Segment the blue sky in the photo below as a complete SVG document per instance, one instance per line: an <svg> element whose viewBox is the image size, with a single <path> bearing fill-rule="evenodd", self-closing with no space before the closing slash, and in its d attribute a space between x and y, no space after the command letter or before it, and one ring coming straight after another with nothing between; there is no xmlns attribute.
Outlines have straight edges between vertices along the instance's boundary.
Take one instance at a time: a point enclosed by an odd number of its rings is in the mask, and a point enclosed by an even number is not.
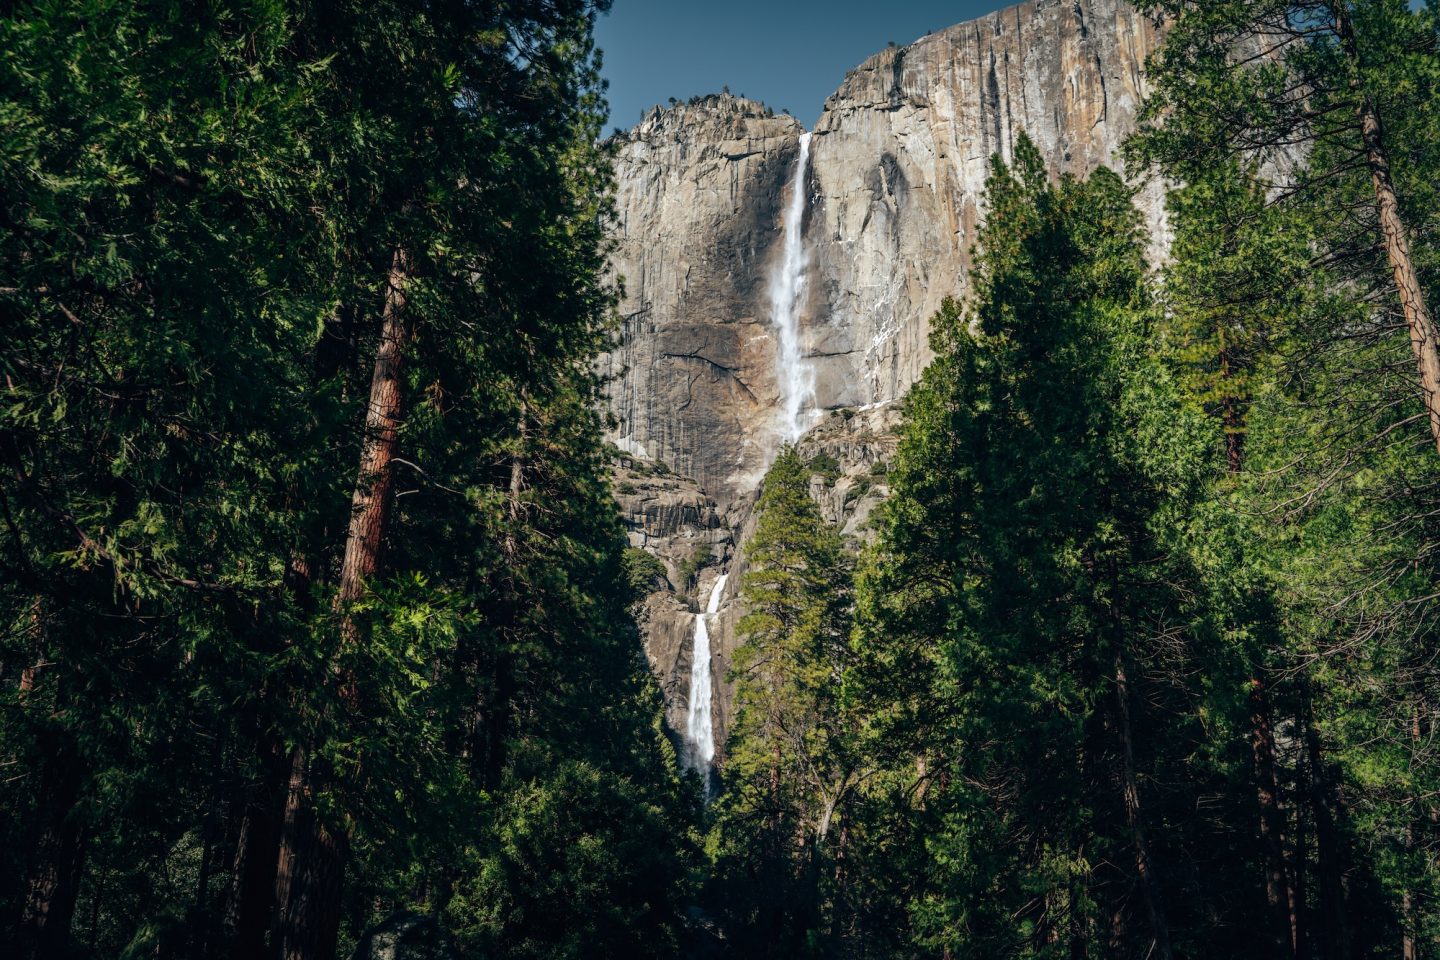
<svg viewBox="0 0 1440 960"><path fill-rule="evenodd" d="M658 103L721 91L721 86L764 102L777 111L786 108L808 126L818 119L825 98L842 82L845 72L892 41L903 46L926 34L1010 5L1006 0L719 0L614 0L611 12L598 18L597 41L604 54L604 76L608 80L611 115L607 128L634 126L643 111Z"/></svg>

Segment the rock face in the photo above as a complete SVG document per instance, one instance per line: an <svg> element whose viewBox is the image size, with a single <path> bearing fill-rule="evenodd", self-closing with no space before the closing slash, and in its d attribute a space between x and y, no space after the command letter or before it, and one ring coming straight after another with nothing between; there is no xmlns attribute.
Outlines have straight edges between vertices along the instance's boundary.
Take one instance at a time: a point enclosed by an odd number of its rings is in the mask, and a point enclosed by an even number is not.
<svg viewBox="0 0 1440 960"><path fill-rule="evenodd" d="M662 463L638 457L622 457L615 466L614 479L617 500L628 525L630 546L650 552L663 561L666 584L649 595L640 613L647 658L665 697L667 726L679 747L678 731L686 729L694 620L719 573L732 559L736 542L727 519L693 479L675 474ZM714 676L723 677L725 669L719 668Z"/></svg>
<svg viewBox="0 0 1440 960"><path fill-rule="evenodd" d="M861 411L849 408L829 412L796 444L798 453L811 466L810 495L819 505L822 518L840 528L855 547L873 537L874 531L869 522L875 509L889 493L887 474L898 444L901 417L899 404L880 404ZM724 679L733 664L740 639L735 628L744 611L735 598L749 568L747 547L756 525L752 499L747 501L728 567L727 600L711 623L714 656L713 675ZM728 680L716 686L714 711L720 760L724 759L724 740L733 719L734 683Z"/></svg>
<svg viewBox="0 0 1440 960"><path fill-rule="evenodd" d="M929 363L928 321L946 296L962 296L991 154L1009 157L1022 131L1034 141L1054 173L1087 174L1102 163L1120 169L1120 146L1134 126L1143 91L1142 63L1160 41L1154 24L1122 0L1032 0L878 54L854 69L828 101L811 137L803 225L807 256L799 321L802 350L815 384L811 430L799 446L817 467L811 491L829 519L862 538L869 513L884 495L884 466L893 454L899 401ZM753 102L725 94L653 111L636 128L616 137L617 215L613 269L625 282L620 343L601 365L610 378L608 402L619 426L611 438L629 458L617 483L634 544L665 560L670 586L647 601L647 653L666 693L671 730L684 730L694 615L721 570L730 574L720 613L711 621L717 740L728 730L733 686L723 681L736 641L734 628L756 489L781 440L779 348L769 292L780 260L784 211L796 170L802 126ZM1158 186L1139 195L1158 250L1166 239ZM697 547L708 552L715 565L686 578Z"/></svg>
<svg viewBox="0 0 1440 960"><path fill-rule="evenodd" d="M434 918L406 911L393 914L364 932L349 960L455 960L458 956L447 933Z"/></svg>
<svg viewBox="0 0 1440 960"><path fill-rule="evenodd" d="M1084 175L1102 164L1121 169L1120 146L1134 127L1142 93L1142 66L1159 39L1152 22L1122 0L1034 0L876 54L852 72L828 102L813 135L809 236L815 255L816 294L811 298L807 342L818 371L818 404L833 407L888 401L901 396L929 363L928 322L946 295L962 295L991 155L998 152L1007 158L1022 131L1036 143L1052 172ZM1163 236L1160 195L1155 187L1140 197L1154 234Z"/></svg>
<svg viewBox="0 0 1440 960"><path fill-rule="evenodd" d="M728 678L739 639L735 628L743 611L736 600L748 567L745 546L754 530L757 489L736 498L723 513L693 479L675 474L659 463L638 457L623 456L615 464L616 495L628 525L630 545L658 556L665 566L666 585L647 596L640 613L647 659L665 697L667 729L678 751L682 750L689 702L695 620L709 598L722 571L730 575L716 611L708 620L714 685L712 717L719 759L723 760L724 746L733 718L734 683ZM887 473L899 440L900 405L889 403L827 412L796 446L811 468L811 493L826 521L834 524L857 545L874 535L869 520L888 493Z"/></svg>
<svg viewBox="0 0 1440 960"><path fill-rule="evenodd" d="M723 94L648 115L637 128L617 139L617 247L611 262L625 284L620 347L605 359L604 370L611 377L610 408L621 424L613 440L628 453L651 457L694 479L723 505L755 486L769 456L767 431L778 396L766 284L778 246L778 220L786 178L799 149L800 122L747 100Z"/></svg>

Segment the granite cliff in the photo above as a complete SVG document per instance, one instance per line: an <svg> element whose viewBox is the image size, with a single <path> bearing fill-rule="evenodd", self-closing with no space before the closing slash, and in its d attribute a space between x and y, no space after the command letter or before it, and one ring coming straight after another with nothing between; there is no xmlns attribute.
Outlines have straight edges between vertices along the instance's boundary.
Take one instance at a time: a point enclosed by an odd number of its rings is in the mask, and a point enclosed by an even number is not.
<svg viewBox="0 0 1440 960"><path fill-rule="evenodd" d="M1143 91L1142 65L1159 40L1154 24L1122 0L1033 0L875 54L848 74L811 132L801 228L806 254L798 323L802 358L813 387L808 418L814 425L799 446L818 463L812 491L828 515L858 537L883 488L884 465L894 450L895 404L929 363L928 320L945 296L963 296L990 155L1008 155L1021 131L1035 141L1054 173L1085 174L1102 164L1120 168L1120 147L1135 123ZM724 94L651 111L636 128L616 137L617 215L613 269L624 282L621 342L603 361L616 428L612 439L627 456L617 483L634 544L664 559L672 586L647 602L647 654L665 690L671 728L683 730L690 665L689 637L698 603L722 570L731 574L719 613L711 620L715 677L723 679L735 641L736 603L755 490L782 437L776 419L784 382L773 319L771 285L782 256L782 220L800 154L801 123L752 101ZM1166 241L1159 191L1151 186L1138 198L1158 247ZM722 745L729 715L730 684L715 683L716 738ZM714 561L687 583L679 570L699 548Z"/></svg>

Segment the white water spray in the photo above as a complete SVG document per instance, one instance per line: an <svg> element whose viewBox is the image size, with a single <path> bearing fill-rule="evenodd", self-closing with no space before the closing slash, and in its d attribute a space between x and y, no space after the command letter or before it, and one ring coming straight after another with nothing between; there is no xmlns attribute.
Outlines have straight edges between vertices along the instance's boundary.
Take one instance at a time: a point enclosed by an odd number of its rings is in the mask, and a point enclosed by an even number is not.
<svg viewBox="0 0 1440 960"><path fill-rule="evenodd" d="M778 412L778 431L781 442L794 442L804 433L810 422L815 393L815 371L802 355L798 325L799 315L804 306L806 291L806 272L809 262L802 231L807 195L806 185L811 134L801 134L796 169L789 197L783 213L783 259L770 284L772 319L778 339L777 378L780 392L781 408Z"/></svg>
<svg viewBox="0 0 1440 960"><path fill-rule="evenodd" d="M711 708L712 690L710 643L706 619L718 611L728 576L724 574L718 578L710 594L705 612L696 615L695 620L686 737L689 744L690 766L703 774L707 773L715 753Z"/></svg>

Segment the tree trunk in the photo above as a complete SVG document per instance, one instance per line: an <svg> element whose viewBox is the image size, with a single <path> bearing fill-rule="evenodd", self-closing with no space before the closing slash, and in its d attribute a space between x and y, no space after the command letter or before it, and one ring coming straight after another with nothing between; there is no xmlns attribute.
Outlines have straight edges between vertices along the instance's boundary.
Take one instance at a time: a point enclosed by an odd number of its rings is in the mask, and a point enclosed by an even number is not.
<svg viewBox="0 0 1440 960"><path fill-rule="evenodd" d="M1311 795L1312 783L1308 770L1309 761L1297 759L1295 792L1297 800L1294 806L1294 831L1293 848L1288 858L1290 878L1294 901L1296 956L1302 958L1312 958L1310 919L1308 911L1308 876L1310 865L1310 838L1307 821L1308 804L1301 799ZM1297 719L1296 730L1303 729L1304 719L1303 715Z"/></svg>
<svg viewBox="0 0 1440 960"><path fill-rule="evenodd" d="M222 922L231 960L263 960L268 957L266 936L275 918L277 876L290 766L286 745L268 730L254 702L247 709L240 724L246 735L243 742L254 747L258 763L258 779L239 788L232 802L231 837L227 838L230 855L225 867L231 878ZM327 319L315 348L312 373L316 388L333 378L353 359L356 310L342 304ZM319 547L314 543L299 543L291 550L283 580L283 590L306 617L316 612L313 592ZM256 627L253 632L261 639L254 648L266 655L278 652L281 645L264 642L274 634ZM290 486L286 509L297 509L302 496L298 483ZM256 704L275 694L268 683L257 691Z"/></svg>
<svg viewBox="0 0 1440 960"><path fill-rule="evenodd" d="M22 956L39 959L63 955L75 911L83 862L83 834L74 814L80 796L81 778L70 749L62 748L48 750L39 792L40 809L36 843L20 924Z"/></svg>
<svg viewBox="0 0 1440 960"><path fill-rule="evenodd" d="M231 882L223 921L232 960L262 960L267 957L266 935L275 917L277 902L277 877L291 766L286 746L275 734L266 730L258 706L250 705L241 721L247 743L254 744L258 758L258 780L242 785L236 800L239 824L233 857L230 864ZM283 583L285 590L306 614L314 612L311 596L314 564L300 548L291 551ZM270 690L262 686L259 697L262 701Z"/></svg>
<svg viewBox="0 0 1440 960"><path fill-rule="evenodd" d="M1411 888L1407 887L1402 894L1400 923L1402 927L1402 960L1419 960L1418 942L1419 914ZM1413 827L1406 826L1406 847L1408 851L1413 845Z"/></svg>
<svg viewBox="0 0 1440 960"><path fill-rule="evenodd" d="M349 613L349 606L363 596L368 581L378 573L392 500L393 470L404 406L402 381L404 349L408 337L405 288L409 273L409 258L403 249L395 248L385 288L381 330L372 377L359 465L334 608L341 616L341 646L352 646L359 638L359 624ZM277 939L282 960L331 960L337 942L344 868L349 845L348 827L324 822L315 812L315 799L327 778L319 763L303 745L293 751L276 885L280 914ZM352 709L359 705L353 677L339 677L341 701Z"/></svg>
<svg viewBox="0 0 1440 960"><path fill-rule="evenodd" d="M1143 823L1135 764L1127 677L1122 657L1117 654L1115 661L1115 679L1119 726L1123 751L1123 782L1125 811L1135 850L1137 872L1154 940L1154 949L1159 960L1172 960L1173 956L1161 893Z"/></svg>
<svg viewBox="0 0 1440 960"><path fill-rule="evenodd" d="M398 435L403 415L402 376L405 344L408 338L405 314L405 287L409 270L408 256L401 248L394 252L387 283L380 339L371 384L360 463L334 609L340 612L363 595L366 582L378 572L392 498L393 474L390 468L398 448ZM356 625L351 617L343 617L342 639L348 642L355 638Z"/></svg>
<svg viewBox="0 0 1440 960"><path fill-rule="evenodd" d="M325 823L315 811L315 785L322 779L314 769L304 748L298 746L291 755L291 773L282 844L277 873L277 899L282 906L277 938L281 960L333 960L338 937L344 864L349 844L348 831Z"/></svg>
<svg viewBox="0 0 1440 960"><path fill-rule="evenodd" d="M20 672L18 686L18 698L20 706L25 706L34 690L38 672L45 665L44 628L41 613L41 601L37 597L32 604L30 618L33 640L31 653Z"/></svg>
<svg viewBox="0 0 1440 960"><path fill-rule="evenodd" d="M1440 451L1440 347L1435 326L1413 263L1407 228L1401 216L1392 178L1381 119L1373 101L1363 89L1359 72L1360 58L1356 38L1345 0L1329 0L1338 38L1351 65L1350 88L1357 98L1356 110L1366 160L1371 176L1380 231L1407 326L1418 369L1420 385L1433 439Z"/></svg>
<svg viewBox="0 0 1440 960"><path fill-rule="evenodd" d="M512 526L506 546L507 555L512 561L516 558L517 544L514 535L516 526L521 522L523 515L522 495L525 489L526 447L528 440L528 404L522 397L517 428L518 448L512 460L507 502L508 510Z"/></svg>
<svg viewBox="0 0 1440 960"><path fill-rule="evenodd" d="M1221 416L1226 445L1227 473L1232 476L1238 475L1243 469L1244 453L1245 425L1239 399L1229 393L1228 387L1221 410ZM1229 381L1233 378L1232 360L1230 350L1222 347L1219 353L1222 380Z"/></svg>
<svg viewBox="0 0 1440 960"><path fill-rule="evenodd" d="M838 952L842 955L849 955L853 952L846 939L850 928L850 913L847 889L848 880L846 864L850 841L848 820L842 819L837 842L833 870L833 879L835 898L831 919L831 934L832 942L838 949L843 943L846 947Z"/></svg>
<svg viewBox="0 0 1440 960"><path fill-rule="evenodd" d="M1260 810L1260 833L1265 853L1265 890L1272 923L1271 940L1277 957L1283 954L1296 955L1298 948L1298 905L1286 872L1283 832L1284 816L1280 807L1275 758L1275 744L1270 709L1263 682L1257 677L1251 680L1250 702L1252 727L1252 751L1255 765L1257 798Z"/></svg>
<svg viewBox="0 0 1440 960"><path fill-rule="evenodd" d="M1348 943L1347 905L1344 888L1345 859L1343 845L1336 821L1341 804L1335 773L1326 762L1318 731L1307 717L1305 736L1311 776L1311 799L1318 856L1319 888L1319 918L1320 956L1325 960L1346 960L1349 954Z"/></svg>
<svg viewBox="0 0 1440 960"><path fill-rule="evenodd" d="M781 761L781 746L777 735L772 733L776 738L772 745L768 779L768 786L770 806L770 822L772 832L778 834L780 829L781 815L781 779L780 775ZM774 724L770 725L773 731Z"/></svg>
<svg viewBox="0 0 1440 960"><path fill-rule="evenodd" d="M282 744L272 740L262 754L259 781L245 785L241 793L242 819L232 870L231 890L224 923L233 960L263 960L266 954L266 933L270 926L275 904L276 878L279 857L287 770L286 756Z"/></svg>
<svg viewBox="0 0 1440 960"><path fill-rule="evenodd" d="M513 637L519 617L517 605L526 592L519 576L522 570L520 528L526 517L523 495L526 487L527 454L529 437L528 402L522 393L516 427L517 446L511 462L506 502L509 521L501 545L507 562L507 594L495 618L500 627L500 635L508 641L493 653L494 660L489 669L490 683L488 691L482 686L477 697L475 768L481 789L491 789L499 783L507 758L507 746L514 686L508 643Z"/></svg>
<svg viewBox="0 0 1440 960"><path fill-rule="evenodd" d="M487 667L488 683L477 672L476 683L480 690L476 698L469 748L471 772L477 786L483 790L493 790L499 785L506 762L506 744L510 723L510 702L514 693L514 684L506 652L498 649L494 654L494 662Z"/></svg>
<svg viewBox="0 0 1440 960"><path fill-rule="evenodd" d="M213 935L217 925L211 888L217 854L221 854L226 837L221 790L212 780L205 803L205 809L198 832L201 849L201 859L197 875L192 912L202 920L192 934L190 947L191 955L199 960L210 956ZM217 730L215 737L215 746L209 762L210 770L216 772L224 770L224 735Z"/></svg>
<svg viewBox="0 0 1440 960"><path fill-rule="evenodd" d="M1257 675L1250 679L1251 741L1255 770L1260 832L1265 858L1265 889L1270 918L1270 938L1275 956L1300 957L1300 906L1295 887L1289 881L1285 858L1284 819L1276 774L1276 753L1272 716L1264 682ZM1226 443L1227 474L1238 476L1244 468L1244 423L1239 400L1227 391L1220 414ZM1234 374L1230 350L1222 347L1218 355L1222 378L1229 382Z"/></svg>
<svg viewBox="0 0 1440 960"><path fill-rule="evenodd" d="M1419 960L1420 913L1412 882L1407 882L1402 894L1401 914L1400 919L1402 929L1402 960ZM1412 758L1419 752L1421 740L1421 724L1419 706L1413 708L1410 727ZM1405 828L1405 843L1406 859L1412 863L1416 844L1417 825L1413 819ZM1412 866L1407 867L1413 874L1419 872Z"/></svg>
<svg viewBox="0 0 1440 960"><path fill-rule="evenodd" d="M1232 476L1240 474L1243 465L1245 436L1239 424L1240 419L1234 400L1226 400L1225 418L1228 425L1225 434L1226 445L1227 471ZM1231 422L1236 425L1233 427L1228 426Z"/></svg>

